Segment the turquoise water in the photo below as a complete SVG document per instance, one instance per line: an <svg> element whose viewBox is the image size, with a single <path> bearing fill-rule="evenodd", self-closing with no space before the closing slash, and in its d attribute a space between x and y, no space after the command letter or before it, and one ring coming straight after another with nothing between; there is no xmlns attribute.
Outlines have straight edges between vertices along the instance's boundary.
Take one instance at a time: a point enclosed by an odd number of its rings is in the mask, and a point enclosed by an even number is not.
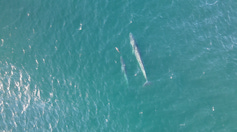
<svg viewBox="0 0 237 132"><path fill-rule="evenodd" d="M141 0L101 1L72 0L66 1L60 0L54 1L50 0L34 1L25 0L17 1L2 1L0 3L0 117L0 131L7 131L104 131L144 131L148 132L165 131L169 132L176 131L237 131L236 119L237 98L236 94L237 78L237 26L237 3L233 0L193 0L189 1L181 0L151 0L146 2ZM143 87L145 80L135 57L132 53L129 37L130 31L134 35L147 75L150 85ZM126 66L127 84L121 69L120 57L121 55ZM119 49L120 53L116 51L115 46Z"/></svg>

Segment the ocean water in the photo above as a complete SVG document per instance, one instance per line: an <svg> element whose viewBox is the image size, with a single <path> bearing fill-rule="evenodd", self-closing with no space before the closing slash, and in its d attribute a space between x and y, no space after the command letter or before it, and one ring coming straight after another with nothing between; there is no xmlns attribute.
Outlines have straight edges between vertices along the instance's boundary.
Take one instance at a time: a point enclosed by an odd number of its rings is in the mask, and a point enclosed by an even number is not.
<svg viewBox="0 0 237 132"><path fill-rule="evenodd" d="M0 0L0 7L0 131L79 131L83 132L112 131L156 132L161 131L173 132L178 131L188 132L201 131L236 131L237 115L237 92L236 88L237 84L237 2L233 0L189 0L151 0L147 1L141 0L98 0L70 0L66 1L60 0L54 1L50 0L34 1L28 0L12 1ZM143 87L145 80L131 48L129 37L130 32L134 35L147 75L150 85ZM126 66L126 73L122 72L120 60L121 55ZM124 79L127 74L128 82ZM115 51L117 46L119 52Z"/></svg>

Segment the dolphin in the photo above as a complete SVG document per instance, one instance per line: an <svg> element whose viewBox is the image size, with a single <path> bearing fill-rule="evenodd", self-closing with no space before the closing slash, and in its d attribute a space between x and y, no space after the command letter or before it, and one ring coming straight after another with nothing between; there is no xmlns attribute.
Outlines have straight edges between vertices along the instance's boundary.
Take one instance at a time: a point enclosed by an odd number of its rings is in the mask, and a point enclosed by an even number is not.
<svg viewBox="0 0 237 132"><path fill-rule="evenodd" d="M120 56L121 68L122 72L123 72L126 83L128 84L128 80L126 72L126 66L123 60L122 56Z"/></svg>
<svg viewBox="0 0 237 132"><path fill-rule="evenodd" d="M130 43L131 44L133 53L134 53L140 67L144 77L146 81L143 86L147 85L149 83L147 77L145 69L140 56L137 46L135 42L135 40L132 33L129 33Z"/></svg>

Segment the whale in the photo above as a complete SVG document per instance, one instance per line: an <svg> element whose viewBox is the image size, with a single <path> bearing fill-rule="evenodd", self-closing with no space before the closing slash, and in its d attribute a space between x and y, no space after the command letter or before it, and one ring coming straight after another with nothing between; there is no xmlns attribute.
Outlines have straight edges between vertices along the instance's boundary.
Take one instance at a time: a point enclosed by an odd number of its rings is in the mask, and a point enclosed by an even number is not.
<svg viewBox="0 0 237 132"><path fill-rule="evenodd" d="M132 47L132 54L133 52L139 65L145 79L145 82L143 86L147 85L148 83L149 85L149 82L147 78L146 72L142 61L141 58L139 51L134 38L133 34L131 32L129 33L130 43Z"/></svg>
<svg viewBox="0 0 237 132"><path fill-rule="evenodd" d="M126 70L126 66L123 60L122 56L120 56L121 69L123 74L124 74L124 77L127 84L128 84L128 80Z"/></svg>

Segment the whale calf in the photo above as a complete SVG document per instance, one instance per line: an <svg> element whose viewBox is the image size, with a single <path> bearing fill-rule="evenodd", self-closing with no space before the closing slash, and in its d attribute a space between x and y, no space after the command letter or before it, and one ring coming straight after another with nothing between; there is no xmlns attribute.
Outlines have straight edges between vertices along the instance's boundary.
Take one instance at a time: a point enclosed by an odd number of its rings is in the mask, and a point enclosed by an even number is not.
<svg viewBox="0 0 237 132"><path fill-rule="evenodd" d="M147 77L145 69L141 59L140 54L137 47L135 40L132 33L129 33L130 43L131 44L133 53L134 53L140 67L144 77L146 81L143 86L147 85L149 83Z"/></svg>
<svg viewBox="0 0 237 132"><path fill-rule="evenodd" d="M122 56L120 56L121 68L122 72L123 72L126 83L128 84L128 80L126 70L126 66L123 60Z"/></svg>

